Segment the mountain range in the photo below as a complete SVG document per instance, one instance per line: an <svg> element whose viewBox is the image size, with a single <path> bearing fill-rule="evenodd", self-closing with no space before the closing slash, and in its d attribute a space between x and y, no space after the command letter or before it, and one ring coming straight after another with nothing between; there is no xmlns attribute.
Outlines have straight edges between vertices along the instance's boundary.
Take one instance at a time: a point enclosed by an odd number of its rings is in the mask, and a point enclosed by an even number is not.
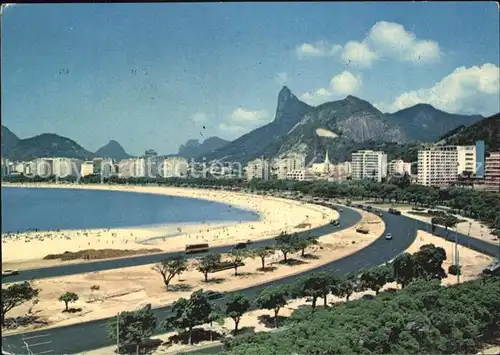
<svg viewBox="0 0 500 355"><path fill-rule="evenodd" d="M5 126L1 125L1 152L2 156L14 161L26 161L42 157L64 157L88 160L97 157L103 157L117 159L122 159L130 157L123 149L119 143L115 141L111 141L94 153L87 150L71 139L66 137L51 133L46 133L24 139L19 138Z"/></svg>
<svg viewBox="0 0 500 355"><path fill-rule="evenodd" d="M331 162L349 160L352 152L361 149L373 149L384 145L396 148L396 155L405 153L397 147L411 147L420 142L433 142L447 132L461 126L467 127L485 118L479 115L459 115L446 113L426 104L420 104L391 114L383 113L366 101L351 95L342 100L324 103L316 107L312 107L301 101L288 89L285 85L279 92L275 119L267 125L258 128L205 156L208 161L215 159L245 162L252 159L262 157L274 157L291 153L304 153L308 159L323 157L328 149Z"/></svg>
<svg viewBox="0 0 500 355"><path fill-rule="evenodd" d="M205 139L201 144L198 139L191 139L186 142L179 147L177 156L183 157L189 159L197 157L205 154L209 154L218 149L219 149L231 142L218 137L215 136Z"/></svg>
<svg viewBox="0 0 500 355"><path fill-rule="evenodd" d="M485 140L486 151L500 151L500 113L497 114L489 117L474 124L467 127L462 125L444 135L439 139L440 143L455 145L467 145L472 144L478 140Z"/></svg>
<svg viewBox="0 0 500 355"><path fill-rule="evenodd" d="M416 151L421 144L445 139L450 144L472 144L475 140L482 139L486 140L488 150L499 149L499 132L498 115L486 119L479 115L465 115L451 114L437 109L430 105L420 104L392 113L383 113L367 101L351 95L344 99L326 103L313 107L299 100L285 85L279 92L274 120L266 125L257 128L232 141L228 141L218 137L210 137L201 143L195 139L189 140L180 146L177 154L166 155L197 159L236 161L244 163L252 159L263 157L269 158L294 153L304 153L309 161L311 158L323 159L327 150L332 162L350 160L351 153L360 149L377 149L388 151L388 159L399 158L412 161L416 158ZM2 125L2 156L15 160L29 160L39 157L57 156L90 159L94 157L110 157L118 161L130 157L118 142L113 140L94 153L87 150L71 139L54 134L48 133L25 139L20 139L6 127Z"/></svg>

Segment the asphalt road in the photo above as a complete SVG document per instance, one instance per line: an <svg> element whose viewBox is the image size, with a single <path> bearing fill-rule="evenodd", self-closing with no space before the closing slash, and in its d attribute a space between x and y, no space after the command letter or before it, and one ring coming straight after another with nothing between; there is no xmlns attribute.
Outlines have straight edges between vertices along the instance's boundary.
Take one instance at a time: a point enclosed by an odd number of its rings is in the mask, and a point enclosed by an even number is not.
<svg viewBox="0 0 500 355"><path fill-rule="evenodd" d="M398 216L383 212L383 216L386 226L386 232L392 232L393 240L385 240L383 235L373 243L356 253L322 266L306 273L291 276L264 284L247 288L239 291L251 298L255 297L261 290L272 285L289 284L294 282L300 277L313 271L329 270L341 275L364 268L377 266L391 260L407 249L415 239L418 229L430 231L430 225L404 216ZM2 338L2 346L4 350L15 354L26 353L25 341L34 355L45 354L72 354L111 345L114 343L107 338L106 327L108 319L104 319L80 324L40 331L14 335ZM96 263L66 266L74 268L72 272L57 268L33 270L30 277L46 277L132 266L153 263L161 259L164 256L152 256L138 257L131 260L124 259ZM463 235L458 234L458 243L491 256L497 256L498 248L492 244ZM329 226L318 228L312 232L316 235L321 235L332 231L346 228L356 223L360 217L358 213L345 207L341 215L341 222L339 227ZM438 227L435 231L436 235L452 240L455 240L455 233L449 232L448 238L443 228ZM153 310L161 321L169 311L169 306ZM256 243L251 246L264 245L265 241L261 244ZM216 251L229 250L220 248Z"/></svg>

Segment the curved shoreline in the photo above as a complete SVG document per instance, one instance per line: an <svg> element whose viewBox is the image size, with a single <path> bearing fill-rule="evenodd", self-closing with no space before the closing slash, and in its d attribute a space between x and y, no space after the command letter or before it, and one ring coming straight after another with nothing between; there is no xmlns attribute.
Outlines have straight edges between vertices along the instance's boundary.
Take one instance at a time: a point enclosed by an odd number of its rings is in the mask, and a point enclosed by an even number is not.
<svg viewBox="0 0 500 355"><path fill-rule="evenodd" d="M51 190L55 189L66 190L78 190L103 191L113 193L121 193L158 196L169 198L180 198L192 201L198 201L206 203L211 202L219 204L232 209L234 207L223 201L206 200L202 198L178 195L174 195L144 191L107 188L92 188L93 184L84 185L68 184L64 185L48 184L32 184L28 185L24 184L4 183L1 188L9 188L14 189L18 188L25 189L44 189ZM187 226L201 224L233 224L238 223L237 219L204 219L200 221L190 222L183 221L179 222L175 221L169 221L154 223L144 223L116 226L105 226L82 228L61 228L39 229L36 231L41 233L58 231L63 232L79 231L80 230L93 231L107 229L146 229L176 226ZM243 219L244 222L254 222L261 221L263 217L260 211L239 206L236 210L254 215L258 215L258 219ZM33 232L33 228L29 229L19 229L17 233L24 233ZM2 235L17 234L12 231L5 231ZM119 187L124 185L104 185L102 186Z"/></svg>
<svg viewBox="0 0 500 355"><path fill-rule="evenodd" d="M27 269L21 264L39 261L48 254L89 249L142 249L147 245L162 249L164 252L184 250L186 243L206 242L213 246L231 245L238 242L250 240L255 241L269 238L282 231L290 232L307 230L328 223L328 219L338 219L338 213L325 207L274 197L204 189L145 186L99 185L10 184L14 187L79 189L117 191L157 194L190 198L224 203L235 208L259 212L261 219L257 221L202 223L181 226L173 225L154 227L124 228L62 231L58 234L53 232L46 234L26 233L15 240L2 240L3 252L2 263L18 269ZM39 265L30 265L30 268L52 264L40 261ZM294 228L303 223L308 224L307 228ZM176 231L183 234L173 236ZM26 243L29 243L30 248L26 248Z"/></svg>

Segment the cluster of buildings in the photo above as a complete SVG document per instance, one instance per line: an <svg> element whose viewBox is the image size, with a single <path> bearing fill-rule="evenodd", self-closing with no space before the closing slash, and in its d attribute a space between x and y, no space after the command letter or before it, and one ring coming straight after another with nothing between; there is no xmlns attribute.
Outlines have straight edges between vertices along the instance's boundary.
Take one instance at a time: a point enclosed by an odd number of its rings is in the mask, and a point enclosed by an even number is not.
<svg viewBox="0 0 500 355"><path fill-rule="evenodd" d="M322 179L332 181L371 179L380 183L392 177L408 176L411 183L442 188L465 182L470 186L492 191L500 191L500 152L492 152L486 156L484 141L478 141L475 145L463 146L440 145L438 144L430 145L418 151L418 159L416 163L417 174L412 174L412 163L401 160L388 161L386 153L382 151L362 150L352 153L351 161L332 164L326 151L324 163L305 164L305 155L293 154L270 160L258 159L249 162L245 169L246 177L249 181L254 178L265 179L284 179L306 181Z"/></svg>
<svg viewBox="0 0 500 355"><path fill-rule="evenodd" d="M417 183L425 186L446 187L458 183L465 183L476 188L492 191L500 191L500 151L495 152L485 153L485 145L484 141L477 141L475 145L460 146L458 145L434 145L426 147L418 152L418 172Z"/></svg>
<svg viewBox="0 0 500 355"><path fill-rule="evenodd" d="M16 175L48 177L49 176L55 176L60 178L73 177L77 178L92 175L98 175L107 178L114 176L126 178L131 177L186 177L190 165L186 159L177 157L159 158L154 150L147 150L142 157L137 157L116 161L110 158L96 158L86 161L72 158L56 157L47 157L39 158L29 161L20 161L12 162L5 158L1 158L1 171L2 177Z"/></svg>
<svg viewBox="0 0 500 355"><path fill-rule="evenodd" d="M412 163L401 160L388 161L386 153L382 151L362 150L352 153L351 161L331 164L327 150L323 163L306 163L306 156L302 154L290 154L272 159L256 159L249 162L244 168L238 163L225 162L207 163L192 162L180 157L159 157L155 151L147 150L143 156L116 161L109 158L97 158L87 161L69 158L40 158L25 162L11 162L2 157L1 164L2 176L15 175L35 176L80 177L95 175L106 177L116 176L124 178L135 177L207 177L240 178L244 175L247 180L258 179L268 180L273 179L306 181L319 180L337 181L370 179L379 182L396 177L406 176L411 183L442 188L458 183L492 191L500 191L500 152L492 152L486 156L484 141L478 141L475 145L461 146L442 145L436 144L427 146L418 151L417 173L412 175Z"/></svg>

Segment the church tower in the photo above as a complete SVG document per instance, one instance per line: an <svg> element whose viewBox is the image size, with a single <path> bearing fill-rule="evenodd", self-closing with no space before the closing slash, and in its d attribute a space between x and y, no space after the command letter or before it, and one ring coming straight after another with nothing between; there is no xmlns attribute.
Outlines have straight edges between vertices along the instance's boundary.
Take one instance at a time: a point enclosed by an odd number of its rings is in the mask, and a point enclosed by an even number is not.
<svg viewBox="0 0 500 355"><path fill-rule="evenodd" d="M324 165L324 173L329 173L330 171L330 163L328 154L328 150L326 150L326 152L324 164L323 167Z"/></svg>

